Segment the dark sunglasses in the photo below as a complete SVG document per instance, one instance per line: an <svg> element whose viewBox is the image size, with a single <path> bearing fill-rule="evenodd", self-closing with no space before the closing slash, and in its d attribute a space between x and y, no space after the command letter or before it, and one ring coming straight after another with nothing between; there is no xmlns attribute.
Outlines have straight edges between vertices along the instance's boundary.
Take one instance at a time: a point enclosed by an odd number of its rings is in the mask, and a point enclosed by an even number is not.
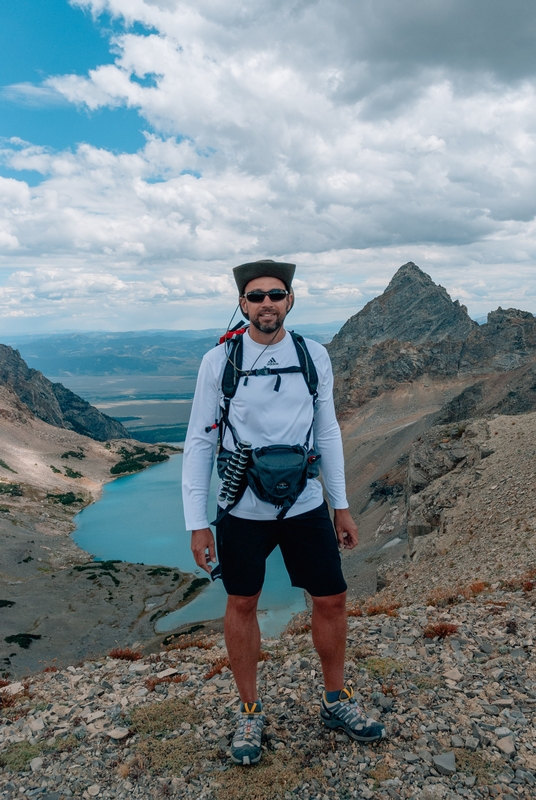
<svg viewBox="0 0 536 800"><path fill-rule="evenodd" d="M266 296L273 302L282 302L289 293L288 291L279 289L273 289L266 292L259 290L254 290L247 293L244 296L249 302L258 304L263 302Z"/></svg>

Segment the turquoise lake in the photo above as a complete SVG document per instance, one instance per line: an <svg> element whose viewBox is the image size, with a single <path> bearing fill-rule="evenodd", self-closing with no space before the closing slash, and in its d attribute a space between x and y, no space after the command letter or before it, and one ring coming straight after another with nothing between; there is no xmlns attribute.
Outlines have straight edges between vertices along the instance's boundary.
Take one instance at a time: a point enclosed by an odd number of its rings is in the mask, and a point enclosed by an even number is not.
<svg viewBox="0 0 536 800"><path fill-rule="evenodd" d="M174 455L166 462L152 466L142 472L120 478L104 487L101 499L80 512L75 519L77 527L72 536L77 545L101 560L116 559L137 563L175 567L203 578L206 574L195 563L190 548L190 535L184 528L181 488L182 455ZM279 549L268 558L265 584L259 603L259 621L263 637L276 636L282 631L292 615L305 609L304 591L291 586ZM157 621L157 632L172 630L184 624L222 617L225 611L226 595L220 579L212 583L187 605ZM211 512L215 516L217 479L214 472L211 490Z"/></svg>

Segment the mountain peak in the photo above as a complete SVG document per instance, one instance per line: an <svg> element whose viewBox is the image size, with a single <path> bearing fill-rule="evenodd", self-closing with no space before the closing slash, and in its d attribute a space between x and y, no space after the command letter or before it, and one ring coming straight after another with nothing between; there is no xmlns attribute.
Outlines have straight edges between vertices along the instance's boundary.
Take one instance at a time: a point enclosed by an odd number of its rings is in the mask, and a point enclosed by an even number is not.
<svg viewBox="0 0 536 800"><path fill-rule="evenodd" d="M412 262L408 262L398 269L383 294L369 302L362 310L348 320L334 340L355 346L369 346L388 340L417 343L439 341L449 337L454 340L464 340L478 325L468 316L467 309L457 301L453 301L444 288L434 283L433 279Z"/></svg>

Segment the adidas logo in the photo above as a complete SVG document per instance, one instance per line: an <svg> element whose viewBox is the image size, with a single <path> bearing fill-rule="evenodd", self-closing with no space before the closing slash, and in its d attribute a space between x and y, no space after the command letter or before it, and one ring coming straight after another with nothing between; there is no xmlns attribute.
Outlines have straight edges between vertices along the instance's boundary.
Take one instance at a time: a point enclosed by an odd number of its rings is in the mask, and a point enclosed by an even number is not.
<svg viewBox="0 0 536 800"><path fill-rule="evenodd" d="M267 367L271 367L278 366L278 362L272 357L267 363L266 365Z"/></svg>

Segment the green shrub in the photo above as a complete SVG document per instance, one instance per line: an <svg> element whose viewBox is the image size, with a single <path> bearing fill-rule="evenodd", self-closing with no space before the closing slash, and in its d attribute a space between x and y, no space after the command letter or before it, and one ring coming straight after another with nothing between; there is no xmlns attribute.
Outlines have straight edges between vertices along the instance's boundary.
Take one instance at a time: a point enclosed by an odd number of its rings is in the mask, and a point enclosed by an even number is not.
<svg viewBox="0 0 536 800"><path fill-rule="evenodd" d="M65 467L65 473L67 477L74 479L81 478L83 477L82 473L79 472L74 470L69 467Z"/></svg>
<svg viewBox="0 0 536 800"><path fill-rule="evenodd" d="M0 494L4 494L9 495L15 497L22 496L23 494L22 488L18 484L6 483L0 483Z"/></svg>
<svg viewBox="0 0 536 800"><path fill-rule="evenodd" d="M84 502L83 498L78 497L72 492L66 492L68 493L52 494L47 494L47 498L49 498L64 505L71 505L78 502Z"/></svg>

